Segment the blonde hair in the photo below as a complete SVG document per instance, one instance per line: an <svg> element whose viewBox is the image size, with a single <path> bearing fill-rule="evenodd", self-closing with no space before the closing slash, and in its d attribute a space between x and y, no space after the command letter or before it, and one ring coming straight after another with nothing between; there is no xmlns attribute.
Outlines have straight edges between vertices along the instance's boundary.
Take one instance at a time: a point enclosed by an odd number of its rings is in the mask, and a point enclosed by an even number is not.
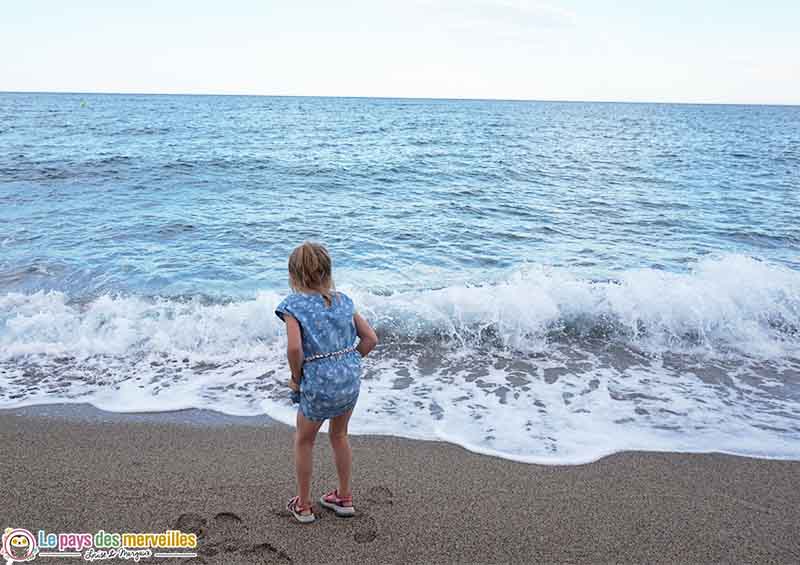
<svg viewBox="0 0 800 565"><path fill-rule="evenodd" d="M332 275L332 261L326 248L318 243L306 241L294 249L289 257L288 266L290 287L297 292L319 292L324 298L329 306L332 301L332 291L334 287Z"/></svg>

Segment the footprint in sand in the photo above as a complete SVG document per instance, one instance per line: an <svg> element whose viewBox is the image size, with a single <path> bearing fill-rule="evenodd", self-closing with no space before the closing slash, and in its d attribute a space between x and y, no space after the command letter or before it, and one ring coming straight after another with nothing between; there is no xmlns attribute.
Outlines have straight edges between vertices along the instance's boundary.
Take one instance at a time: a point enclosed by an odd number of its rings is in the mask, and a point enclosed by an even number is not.
<svg viewBox="0 0 800 565"><path fill-rule="evenodd" d="M193 533L197 536L198 540L204 538L207 533L207 523L206 519L195 513L184 513L179 516L175 523L174 528L175 529L185 533Z"/></svg>
<svg viewBox="0 0 800 565"><path fill-rule="evenodd" d="M358 543L369 543L374 541L378 535L378 527L377 523L373 517L366 513L360 513L352 518L356 523L355 532L353 536L354 540Z"/></svg>
<svg viewBox="0 0 800 565"><path fill-rule="evenodd" d="M356 522L354 540L358 543L371 543L378 537L379 529L377 522L368 512L359 511L354 518ZM393 504L393 492L387 487L379 485L368 489L364 498L367 505L384 506Z"/></svg>
<svg viewBox="0 0 800 565"><path fill-rule="evenodd" d="M221 551L227 553L233 553L242 549L247 530L242 523L242 519L238 515L228 512L222 512L215 515L212 519L208 528L208 535L209 539L199 551L202 555L215 555Z"/></svg>
<svg viewBox="0 0 800 565"><path fill-rule="evenodd" d="M365 499L368 503L379 505L389 505L393 504L393 494L391 490L384 486L376 486L368 489Z"/></svg>
<svg viewBox="0 0 800 565"><path fill-rule="evenodd" d="M226 537L231 537L243 533L242 519L236 514L228 512L222 512L215 515L212 520L210 528L215 534Z"/></svg>
<svg viewBox="0 0 800 565"><path fill-rule="evenodd" d="M293 561L287 553L268 542L264 542L255 544L249 543L249 529L240 516L231 512L219 512L209 521L195 513L186 513L181 515L176 522L175 528L187 533L195 533L201 541L198 546L198 555L205 557L216 557L220 552L224 554L239 553L253 556L261 563L287 564ZM226 557L224 562L228 562L231 558Z"/></svg>

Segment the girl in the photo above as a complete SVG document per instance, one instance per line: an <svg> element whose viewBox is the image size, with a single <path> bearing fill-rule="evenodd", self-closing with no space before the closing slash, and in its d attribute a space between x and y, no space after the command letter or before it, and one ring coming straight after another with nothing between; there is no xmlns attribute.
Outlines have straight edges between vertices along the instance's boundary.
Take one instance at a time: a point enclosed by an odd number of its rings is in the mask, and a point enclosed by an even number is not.
<svg viewBox="0 0 800 565"><path fill-rule="evenodd" d="M275 311L287 326L287 355L291 373L289 382L295 401L299 402L294 446L297 486L297 495L289 501L287 508L300 523L310 523L315 521L310 495L313 445L318 431L324 421L329 420L329 435L338 475L338 488L321 497L319 504L334 511L339 516L351 516L355 513L350 486L352 456L347 434L348 423L359 394L361 359L377 345L377 336L366 320L356 312L352 300L343 293L334 291L330 257L325 247L320 244L305 242L291 253L288 264L290 286L294 292L282 301Z"/></svg>

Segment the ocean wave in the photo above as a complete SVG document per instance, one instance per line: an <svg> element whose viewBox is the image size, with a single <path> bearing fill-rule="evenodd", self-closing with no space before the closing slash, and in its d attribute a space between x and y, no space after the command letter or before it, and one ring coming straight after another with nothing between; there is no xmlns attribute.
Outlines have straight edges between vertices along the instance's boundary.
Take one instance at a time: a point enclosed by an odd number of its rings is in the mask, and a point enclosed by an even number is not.
<svg viewBox="0 0 800 565"><path fill-rule="evenodd" d="M385 335L400 340L435 337L466 345L479 345L488 341L497 346L521 351L540 350L561 337L598 338L624 342L652 352L687 351L720 354L733 352L766 357L797 354L800 339L800 272L740 255L729 255L701 261L688 273L672 273L655 269L624 271L615 280L595 281L580 278L566 270L534 266L518 272L507 280L486 286L452 286L443 289L383 296L360 293L356 295L370 317Z"/></svg>
<svg viewBox="0 0 800 565"><path fill-rule="evenodd" d="M611 281L584 280L566 270L531 265L502 281L387 294L352 287L347 289L386 342L434 343L451 348L490 348L535 353L562 339L593 339L626 344L656 354L672 351L722 355L735 353L762 358L796 355L800 349L800 272L737 254L700 261L689 273L674 273L653 269L625 271ZM280 344L283 330L273 312L282 295L266 290L251 299L210 303L201 297L162 298L104 295L85 303L59 292L13 293L0 297L0 356L64 353L79 356L102 354L121 355L150 352L170 355L254 357Z"/></svg>
<svg viewBox="0 0 800 565"><path fill-rule="evenodd" d="M101 355L123 356L155 353L172 356L192 355L211 358L229 356L246 359L258 355L265 346L273 345L279 338L281 328L273 311L279 300L278 294L264 292L253 300L228 303L210 304L203 298L175 299L104 295L88 302L72 300L64 292L40 292L30 294L10 293L0 298L0 358L37 355L68 355L79 358Z"/></svg>

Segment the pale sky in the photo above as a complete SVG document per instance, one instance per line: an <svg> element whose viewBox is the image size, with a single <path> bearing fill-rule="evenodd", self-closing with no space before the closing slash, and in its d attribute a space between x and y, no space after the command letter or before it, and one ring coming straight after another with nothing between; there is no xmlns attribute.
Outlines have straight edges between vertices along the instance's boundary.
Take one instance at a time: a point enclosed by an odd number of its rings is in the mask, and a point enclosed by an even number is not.
<svg viewBox="0 0 800 565"><path fill-rule="evenodd" d="M528 99L800 104L800 0L549 0L545 2L518 0L283 0L0 0L0 91L183 93Z"/></svg>

